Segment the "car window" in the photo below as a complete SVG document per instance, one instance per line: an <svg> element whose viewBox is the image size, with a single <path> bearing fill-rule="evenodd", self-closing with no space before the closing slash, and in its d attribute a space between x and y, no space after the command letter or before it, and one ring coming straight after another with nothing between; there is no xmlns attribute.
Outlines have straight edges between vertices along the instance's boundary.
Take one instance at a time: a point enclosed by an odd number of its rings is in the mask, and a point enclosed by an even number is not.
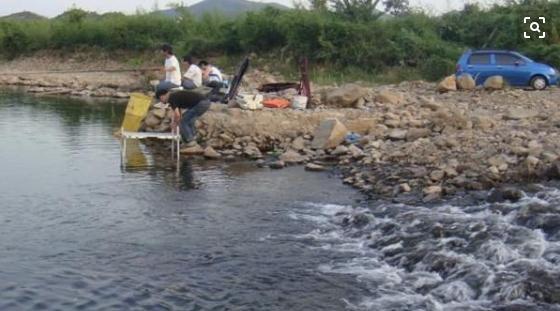
<svg viewBox="0 0 560 311"><path fill-rule="evenodd" d="M473 65L486 65L490 64L490 54L485 53L483 54L472 54L470 58L469 59L468 64Z"/></svg>
<svg viewBox="0 0 560 311"><path fill-rule="evenodd" d="M521 59L513 55L507 54L497 54L495 55L496 59L496 64L501 65L515 65L516 61L517 62L521 63L522 61Z"/></svg>

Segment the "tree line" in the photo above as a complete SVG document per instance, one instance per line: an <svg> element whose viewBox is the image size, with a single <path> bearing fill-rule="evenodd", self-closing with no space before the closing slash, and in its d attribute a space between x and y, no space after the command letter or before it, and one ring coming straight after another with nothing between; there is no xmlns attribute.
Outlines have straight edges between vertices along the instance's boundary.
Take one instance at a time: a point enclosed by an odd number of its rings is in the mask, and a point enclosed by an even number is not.
<svg viewBox="0 0 560 311"><path fill-rule="evenodd" d="M484 8L475 4L465 5L462 9L435 16L420 10L409 8L407 0L311 0L311 6L285 10L271 8L230 18L214 14L207 14L199 18L192 16L185 7L177 7L177 16L172 18L156 13L138 13L134 15L115 13L92 16L79 9L72 9L56 19L19 21L0 20L0 55L5 58L12 58L46 49L69 51L91 47L112 50L141 51L154 50L162 43L172 43L180 52L203 56L212 55L239 55L251 53L275 55L278 61L306 56L314 64L333 68L357 68L367 72L378 73L391 68L414 68L424 79L435 80L453 71L456 60L463 51L469 48L492 48L518 50L538 60L560 68L560 0L510 0L504 4ZM548 22L542 27L547 33L546 39L524 39L522 34L526 29L522 18L526 16L545 16Z"/></svg>

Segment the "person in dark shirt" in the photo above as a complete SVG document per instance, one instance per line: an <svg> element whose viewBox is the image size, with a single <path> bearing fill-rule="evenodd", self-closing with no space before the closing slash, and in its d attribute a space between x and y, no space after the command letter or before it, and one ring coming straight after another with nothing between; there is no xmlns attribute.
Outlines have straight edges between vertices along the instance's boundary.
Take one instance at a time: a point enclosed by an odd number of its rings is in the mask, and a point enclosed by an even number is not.
<svg viewBox="0 0 560 311"><path fill-rule="evenodd" d="M181 120L179 126L181 136L183 140L187 145L186 147L191 147L196 145L196 130L195 121L201 116L210 108L211 103L205 95L193 91L185 90L170 93L167 89L161 89L156 92L156 98L160 100L164 104L168 103L174 111L174 117L172 123L172 129L176 129L178 120ZM183 114L181 118L181 109L187 109Z"/></svg>

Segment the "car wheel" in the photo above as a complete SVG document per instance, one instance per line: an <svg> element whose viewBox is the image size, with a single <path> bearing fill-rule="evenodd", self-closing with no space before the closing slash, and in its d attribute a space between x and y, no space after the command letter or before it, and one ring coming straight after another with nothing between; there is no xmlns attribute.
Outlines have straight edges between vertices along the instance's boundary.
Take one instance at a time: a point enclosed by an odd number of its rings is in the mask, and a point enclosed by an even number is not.
<svg viewBox="0 0 560 311"><path fill-rule="evenodd" d="M536 76L531 80L530 84L533 89L538 90L544 90L547 86L547 82L545 78L541 76Z"/></svg>

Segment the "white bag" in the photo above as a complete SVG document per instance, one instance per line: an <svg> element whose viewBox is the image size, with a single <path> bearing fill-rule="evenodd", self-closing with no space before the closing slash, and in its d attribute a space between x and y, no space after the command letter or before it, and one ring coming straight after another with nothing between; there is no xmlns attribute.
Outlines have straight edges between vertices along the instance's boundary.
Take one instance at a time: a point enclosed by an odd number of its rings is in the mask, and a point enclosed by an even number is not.
<svg viewBox="0 0 560 311"><path fill-rule="evenodd" d="M255 110L262 109L263 107L262 103L263 99L263 96L259 94L241 94L236 96L236 101L240 107L241 109L248 110Z"/></svg>

